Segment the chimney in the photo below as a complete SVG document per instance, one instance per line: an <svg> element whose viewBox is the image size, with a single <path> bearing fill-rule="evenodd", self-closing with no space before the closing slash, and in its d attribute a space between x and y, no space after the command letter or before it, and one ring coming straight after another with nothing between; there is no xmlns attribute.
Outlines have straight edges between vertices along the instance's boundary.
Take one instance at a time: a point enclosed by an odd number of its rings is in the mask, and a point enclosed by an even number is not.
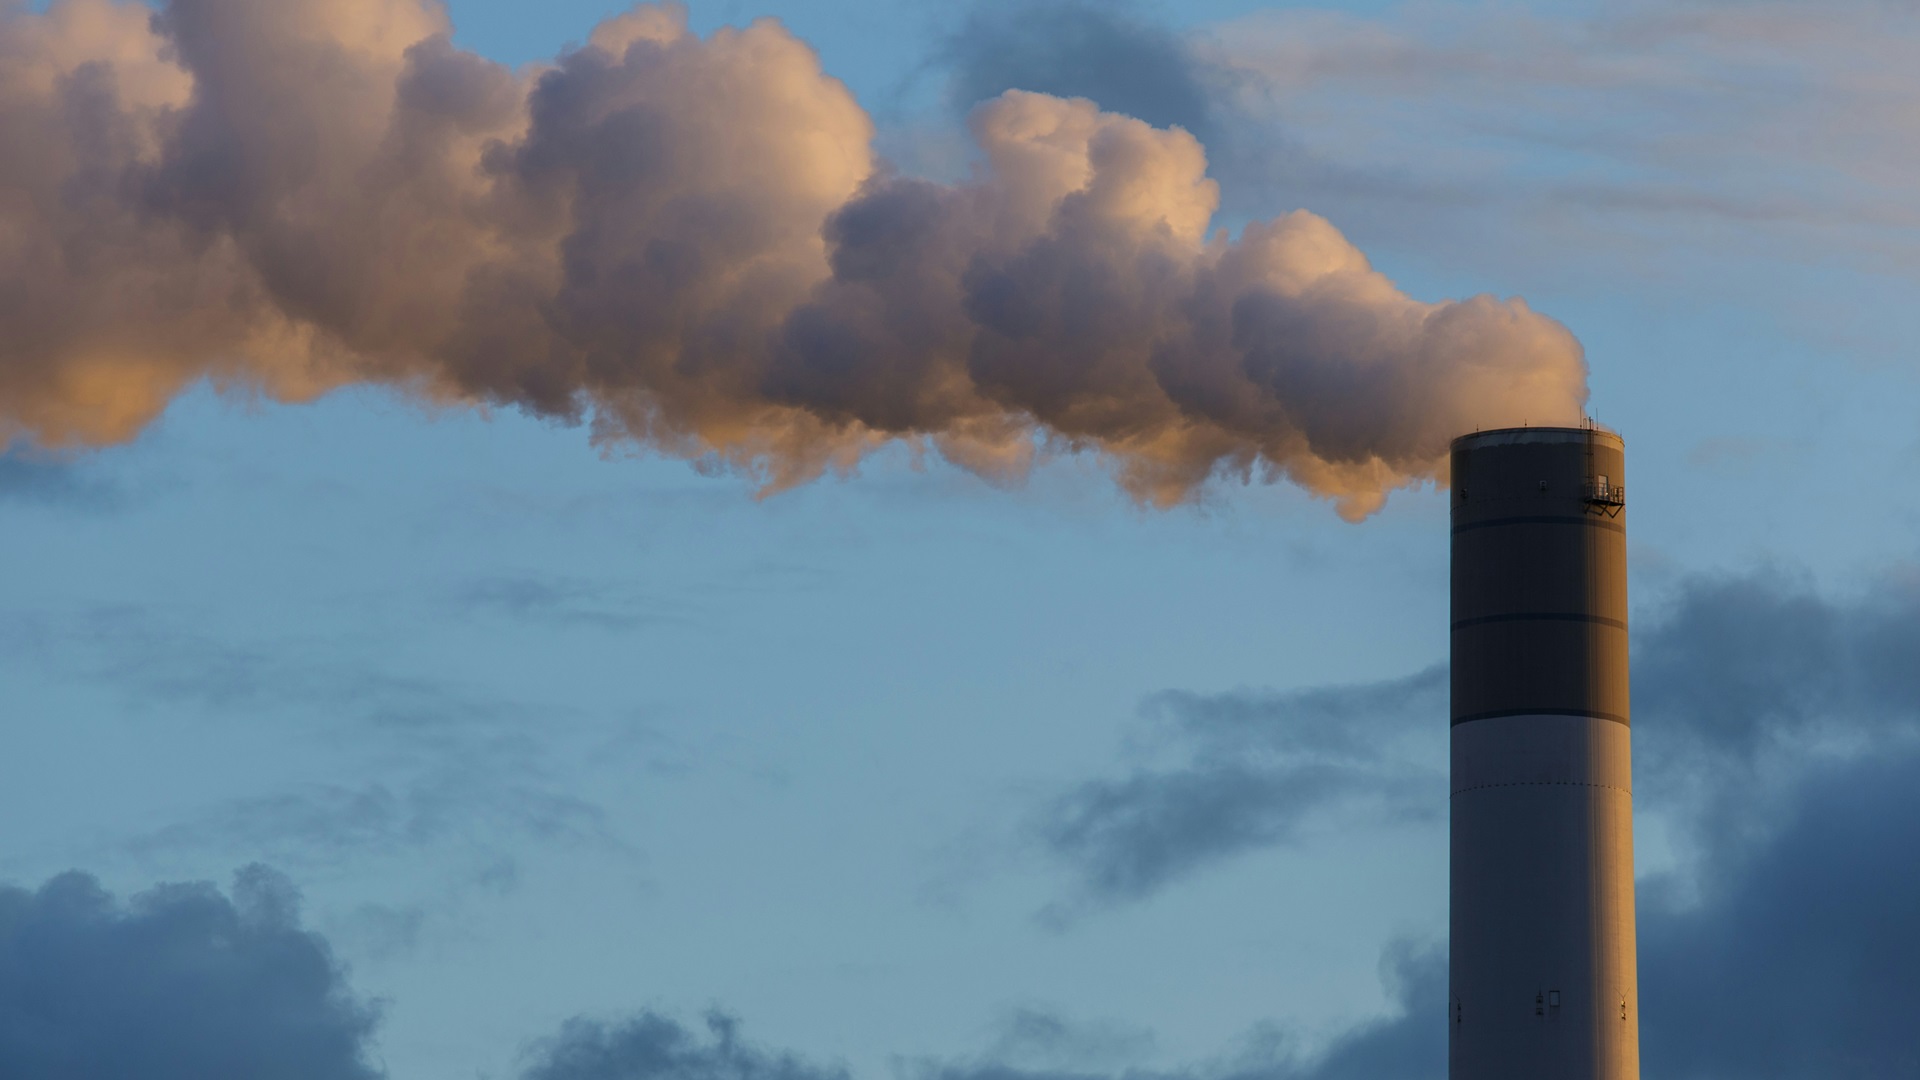
<svg viewBox="0 0 1920 1080"><path fill-rule="evenodd" d="M1631 791L1623 442L1614 432L1589 427L1501 429L1461 437L1452 444L1451 802L1449 1080L1635 1080L1639 1077Z"/></svg>

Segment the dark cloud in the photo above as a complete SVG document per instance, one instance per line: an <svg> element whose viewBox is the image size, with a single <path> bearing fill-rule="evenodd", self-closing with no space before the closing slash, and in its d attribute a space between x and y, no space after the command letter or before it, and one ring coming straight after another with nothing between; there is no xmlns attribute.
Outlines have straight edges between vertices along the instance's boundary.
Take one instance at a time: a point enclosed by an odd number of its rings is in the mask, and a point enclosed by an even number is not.
<svg viewBox="0 0 1920 1080"><path fill-rule="evenodd" d="M1055 1053L1053 1061L1041 1065L1001 1045L975 1060L919 1061L905 1073L912 1080L1438 1080L1445 1072L1446 1031L1444 1010L1447 974L1445 951L1402 941L1391 945L1382 956L1381 973L1391 1004L1383 1017L1359 1024L1319 1046L1308 1046L1294 1031L1268 1024L1212 1060L1168 1068L1114 1067L1102 1062L1104 1047L1094 1046L1092 1054ZM1050 1024L1041 1024L1041 1038L1059 1037Z"/></svg>
<svg viewBox="0 0 1920 1080"><path fill-rule="evenodd" d="M1229 1072L1219 1080L1439 1080L1445 1073L1447 968L1445 950L1404 941L1391 944L1382 957L1381 972L1392 1006L1386 1015L1359 1025L1335 1037L1323 1050L1310 1056L1286 1055L1264 1061L1257 1056Z"/></svg>
<svg viewBox="0 0 1920 1080"><path fill-rule="evenodd" d="M1760 836L1716 822L1709 826L1700 863L1682 880L1659 878L1640 884L1639 934L1643 1073L1673 1080L1876 1080L1920 1071L1920 1042L1911 1020L1920 1010L1920 919L1920 859L1920 752L1824 761L1788 785L1769 788L1773 827ZM1318 1053L1301 1054L1292 1035L1279 1028L1219 1063L1165 1071L1019 1067L1002 1061L930 1067L926 1075L942 1080L1437 1080L1445 1076L1446 959L1443 948L1390 947L1382 964L1393 1005L1385 1016L1342 1033Z"/></svg>
<svg viewBox="0 0 1920 1080"><path fill-rule="evenodd" d="M1909 1019L1920 1010L1920 919L1920 746L1920 588L1907 576L1883 580L1864 596L1835 600L1788 574L1768 572L1687 580L1640 618L1635 643L1636 787L1642 809L1672 820L1685 858L1678 869L1641 883L1639 912L1644 1064L1647 1074L1693 1080L1895 1076L1920 1070L1920 1045ZM1047 810L1041 837L1083 887L1106 899L1132 899L1225 857L1292 839L1305 821L1363 804L1406 813L1403 765L1443 770L1444 668L1402 682L1284 695L1164 695L1148 709L1159 730L1190 763L1082 785ZM1236 1076L1437 1077L1444 1075L1444 962L1430 956L1390 961L1402 1013L1348 1034L1308 1067L1255 1063ZM1413 732L1429 732L1432 745L1421 751Z"/></svg>
<svg viewBox="0 0 1920 1080"><path fill-rule="evenodd" d="M1205 144L1210 173L1222 181L1222 208L1229 219L1265 218L1275 205L1347 208L1348 204L1486 202L1493 198L1479 186L1444 190L1444 183L1417 170L1390 170L1348 162L1304 145L1279 118L1281 73L1242 63L1235 49L1223 49L1204 35L1170 27L1153 5L1134 2L1101 3L1096 0L982 0L970 7L931 58L932 67L945 74L948 103L960 113L1012 88L1092 100L1107 109L1194 133Z"/></svg>
<svg viewBox="0 0 1920 1080"><path fill-rule="evenodd" d="M71 462L0 449L0 504L13 503L99 508L111 506L118 501L119 493L114 486L99 479L81 466Z"/></svg>
<svg viewBox="0 0 1920 1080"><path fill-rule="evenodd" d="M1896 577L1856 600L1833 600L1783 572L1686 581L1637 620L1634 676L1636 791L1642 808L1681 816L1683 840L1721 820L1764 826L1776 785L1797 776L1804 763L1910 746L1920 734L1920 583ZM1108 902L1139 899L1190 873L1247 851L1293 841L1315 822L1328 821L1439 819L1444 813L1446 674L1442 666L1405 679L1295 693L1162 694L1143 710L1163 749L1154 761L1118 778L1091 779L1045 806L1034 826L1043 847L1072 873L1082 893Z"/></svg>
<svg viewBox="0 0 1920 1080"><path fill-rule="evenodd" d="M1141 766L1122 778L1093 780L1077 786L1044 808L1032 827L1045 848L1073 871L1085 901L1107 902L1140 899L1185 875L1249 850L1294 840L1312 826L1387 820L1436 819L1445 813L1444 731L1446 668L1434 668L1408 678L1289 694L1245 692L1214 696L1175 692L1150 698L1143 712L1176 764Z"/></svg>
<svg viewBox="0 0 1920 1080"><path fill-rule="evenodd" d="M949 70L949 100L963 112L1010 89L1090 99L1109 110L1135 116L1161 127L1179 126L1208 141L1214 134L1212 119L1215 85L1225 74L1196 57L1178 32L1148 19L1135 3L1095 3L1090 0L988 0L973 6L940 49L936 60Z"/></svg>
<svg viewBox="0 0 1920 1080"><path fill-rule="evenodd" d="M1920 732L1920 580L1892 578L1878 582L1871 594L1842 602L1823 597L1806 582L1777 571L1753 575L1703 578L1684 584L1642 620L1633 655L1636 738L1636 783L1656 799L1673 799L1709 780L1743 779L1779 757L1856 749L1864 742L1900 741Z"/></svg>
<svg viewBox="0 0 1920 1080"><path fill-rule="evenodd" d="M1672 873L1641 882L1639 921L1645 1071L1677 1080L1899 1077L1920 1069L1910 1018L1920 1011L1920 860L1920 688L1911 658L1920 651L1920 588L1895 577L1860 598L1833 600L1788 575L1765 573L1689 580L1640 618L1636 717L1646 803L1686 824L1688 859ZM0 888L0 1073L29 1080L228 1075L324 1080L376 1077L367 1055L375 1014L350 994L322 939L301 929L291 887L257 869L243 874L229 898L206 886L168 886L118 904L87 877L69 874L34 892ZM1290 694L1160 695L1146 703L1152 765L1070 791L1035 826L1093 903L1136 898L1233 854L1298 838L1314 826L1438 817L1446 672L1435 668L1403 680ZM1275 1025L1210 1059L1157 1071L1130 1065L1151 1052L1151 1034L1017 1010L981 1057L909 1064L921 1080L1432 1080L1445 1074L1444 953L1401 943L1382 962L1391 1004L1386 1014L1318 1045ZM623 1022L574 1021L527 1052L523 1080L846 1080L846 1071L756 1047L720 1014L701 1033L646 1012ZM312 848L434 842L499 828L478 805L405 795L375 786L318 791L312 805L263 799L223 826L300 838ZM388 953L407 950L422 934L422 909L371 907L344 917L340 930ZM565 830L575 810L508 802L497 811Z"/></svg>
<svg viewBox="0 0 1920 1080"><path fill-rule="evenodd" d="M208 885L165 885L121 904L83 873L64 874L34 891L0 886L0 1075L21 1080L204 1080L218 1076L262 1080L375 1080L383 1074L369 1062L369 1042L378 1019L374 1008L352 995L323 938L301 928L296 896L287 880L259 867L241 872L229 897Z"/></svg>
<svg viewBox="0 0 1920 1080"><path fill-rule="evenodd" d="M1644 1059L1648 1073L1684 1080L1785 1080L1812 1077L1867 1080L1920 1074L1920 1040L1912 1021L1920 1012L1920 926L1920 789L1920 756L1905 754L1893 760L1867 760L1821 768L1797 788L1778 830L1759 844L1736 832L1710 844L1698 899L1667 899L1643 887L1640 937Z"/></svg>
<svg viewBox="0 0 1920 1080"><path fill-rule="evenodd" d="M521 1080L849 1080L845 1069L812 1064L790 1054L776 1054L747 1043L740 1036L736 1019L717 1011L706 1018L707 1038L666 1017L648 1013L614 1024L578 1019L567 1024L558 1035L536 1046Z"/></svg>
<svg viewBox="0 0 1920 1080"><path fill-rule="evenodd" d="M1909 1018L1920 1009L1920 987L1909 975L1920 962L1920 868L1920 753L1889 758L1828 762L1781 792L1780 826L1759 843L1738 834L1712 846L1695 889L1642 885L1639 967L1645 1002L1642 1053L1645 1072L1675 1080L1864 1080L1913 1074L1920 1057ZM0 888L0 1072L27 1080L232 1075L299 1080L372 1080L366 1050L375 1015L350 994L322 939L301 930L291 886L273 874L254 869L243 874L230 901L207 886L166 886L119 906L81 874L56 879L36 893ZM1438 1080L1445 1074L1445 954L1403 941L1387 949L1381 967L1391 1005L1385 1014L1314 1046L1283 1026L1269 1025L1219 1055L1184 1066L1150 1070L1123 1064L1151 1049L1150 1034L1067 1022L1052 1014L1023 1009L981 1058L906 1062L904 1074L919 1080ZM526 1051L521 1080L848 1080L847 1071L750 1044L726 1014L710 1015L705 1035L650 1011L616 1023L577 1018Z"/></svg>
<svg viewBox="0 0 1920 1080"><path fill-rule="evenodd" d="M1693 853L1681 870L1642 883L1639 914L1645 1072L1677 1080L1777 1080L1911 1075L1920 1065L1910 1017L1920 1012L1920 919L1920 751L1912 738L1920 721L1920 590L1904 578L1885 581L1863 598L1833 600L1786 574L1763 573L1686 581L1641 618L1636 640L1636 732L1645 802L1682 817ZM1078 786L1047 807L1034 826L1044 846L1073 872L1085 901L1133 900L1231 855L1296 839L1314 825L1438 818L1444 806L1445 668L1399 680L1297 693L1160 694L1145 705L1151 755L1178 759ZM1094 1030L1043 1011L1019 1010L980 1058L922 1061L908 1069L922 1080L1437 1080L1445 1074L1445 949L1398 943L1382 959L1389 1011L1316 1047L1280 1025L1209 1061L1161 1070L1127 1065L1152 1047L1149 1033ZM651 1047L690 1047L703 1064L735 1037L730 1026L706 1047L669 1021L647 1015L626 1029L579 1025L555 1043L574 1072L530 1073L534 1080L677 1074L680 1057Z"/></svg>
<svg viewBox="0 0 1920 1080"><path fill-rule="evenodd" d="M1097 1060L1138 1053L1150 1047L1150 1034L1106 1025L1077 1024L1050 1013L1021 1009L1009 1017L1000 1040L981 1059L965 1061L907 1060L900 1063L902 1075L918 1080L1105 1080L1124 1076L1142 1080L1345 1080L1371 1076L1386 1080L1417 1074L1376 1070L1396 1067L1402 1059L1395 1039L1379 1037L1389 1022L1362 1026L1318 1054L1302 1055L1288 1037L1258 1040L1231 1065L1169 1070L1127 1069L1120 1073L1091 1064ZM752 1045L741 1038L739 1021L723 1012L708 1014L706 1037L671 1018L648 1011L619 1024L576 1019L530 1050L523 1080L845 1080L847 1071ZM1399 1002L1444 989L1444 957L1431 951L1395 946L1382 964L1393 997ZM1421 1049L1444 1048L1444 1025L1438 1018L1410 1042ZM1037 1057L1056 1060L1052 1067L1032 1064ZM1440 990L1427 986L1438 978Z"/></svg>
<svg viewBox="0 0 1920 1080"><path fill-rule="evenodd" d="M1132 1071L1135 1063L1153 1054L1156 1039L1151 1029L1109 1020L1088 1020L1046 1007L1025 1006L1010 1009L994 1023L992 1040L977 1060L983 1067L1038 1073L1060 1073ZM929 1071L965 1072L964 1066L956 1061L929 1066Z"/></svg>
<svg viewBox="0 0 1920 1080"><path fill-rule="evenodd" d="M1895 758L1824 765L1781 797L1780 826L1759 843L1739 833L1721 836L1701 869L1702 884L1682 890L1642 881L1639 916L1639 976L1643 1001L1642 1066L1645 1075L1677 1080L1879 1080L1920 1071L1920 1042L1911 1020L1920 1009L1920 984L1912 976L1920 959L1920 859L1920 755ZM1308 1075L1320 1080L1445 1076L1445 958L1430 955L1401 986L1398 1015L1348 1033Z"/></svg>

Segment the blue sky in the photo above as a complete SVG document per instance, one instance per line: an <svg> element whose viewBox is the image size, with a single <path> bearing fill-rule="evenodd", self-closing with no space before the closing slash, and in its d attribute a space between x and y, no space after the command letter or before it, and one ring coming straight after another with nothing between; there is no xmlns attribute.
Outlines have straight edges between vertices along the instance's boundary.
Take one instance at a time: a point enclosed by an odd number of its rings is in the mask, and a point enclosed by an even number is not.
<svg viewBox="0 0 1920 1080"><path fill-rule="evenodd" d="M1351 1074L1343 1062L1397 1059L1425 949L1445 946L1444 707L1418 676L1445 662L1445 506L1427 483L1353 524L1289 482L1213 481L1193 502L1148 509L1091 452L1053 454L1022 480L1000 485L898 444L826 478L768 497L739 476L507 407L422 403L391 388L347 386L305 403L194 379L157 420L114 446L40 447L30 432L0 456L0 672L9 752L0 756L0 939L57 916L54 875L79 869L122 898L164 883L210 881L251 932L325 944L333 1002L313 1005L339 1025L341 1077L646 1076L565 1056L590 1044L618 1056L667 1029L617 1027L654 1012L696 1033L708 1009L738 1016L753 1043L864 1077ZM1813 909L1793 890L1787 854L1823 850L1821 831L1892 818L1830 853L1841 896L1854 896L1871 940L1840 928L1808 949L1856 959L1920 951L1912 918L1896 914L1920 883L1861 868L1908 861L1918 695L1904 646L1920 642L1920 375L1911 294L1920 265L1909 165L1920 86L1899 58L1920 44L1920 22L1875 5L690 4L698 33L769 14L815 49L877 123L879 147L941 180L964 174L971 153L955 86L1098 93L1103 87L1204 131L1222 190L1220 226L1308 208L1420 300L1519 295L1579 338L1590 366L1591 413L1623 433L1629 453L1641 767L1642 960L1650 999L1662 973L1723 972L1732 981L1796 977L1790 958L1717 951L1697 925L1751 925L1757 934ZM1649 1019L1648 1076L1848 1075L1838 1053L1893 1073L1912 1056L1893 1023L1820 1017L1762 1068L1740 1058L1738 1025L1663 1036ZM619 5L454 0L454 43L515 67L550 62ZM1215 719L1234 710L1286 727L1346 715L1376 728L1345 781L1295 805L1302 774L1285 741L1219 736ZM1105 795L1147 797L1077 847L1066 822ZM175 894L111 908L96 921L143 932L168 923ZM365 1030L326 1010L348 998L378 1004ZM1179 802L1238 778L1245 801ZM1006 33L1027 34L1035 59L1003 64ZM281 881L301 896L298 917L272 905Z"/></svg>

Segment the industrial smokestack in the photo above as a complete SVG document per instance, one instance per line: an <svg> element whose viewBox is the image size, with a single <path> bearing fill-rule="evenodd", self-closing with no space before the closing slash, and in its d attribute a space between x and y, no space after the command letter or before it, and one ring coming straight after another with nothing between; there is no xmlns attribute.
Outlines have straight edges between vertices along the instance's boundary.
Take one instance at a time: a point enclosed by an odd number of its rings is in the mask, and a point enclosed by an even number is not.
<svg viewBox="0 0 1920 1080"><path fill-rule="evenodd" d="M1618 435L1592 427L1496 429L1459 438L1452 443L1451 930L1449 1077L1453 1080L1633 1080L1639 1076L1632 841L1623 447Z"/></svg>

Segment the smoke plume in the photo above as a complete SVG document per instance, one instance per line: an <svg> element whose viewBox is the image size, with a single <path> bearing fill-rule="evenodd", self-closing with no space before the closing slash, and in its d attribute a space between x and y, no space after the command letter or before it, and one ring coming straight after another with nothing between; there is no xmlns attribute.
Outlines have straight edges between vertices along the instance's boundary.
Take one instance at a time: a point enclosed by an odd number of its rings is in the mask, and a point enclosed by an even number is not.
<svg viewBox="0 0 1920 1080"><path fill-rule="evenodd" d="M112 0L55 0L42 12L0 0L0 445L93 446L132 438L182 390L202 380L291 402L370 382L450 405L507 406L591 427L594 436L746 472L773 490L840 469L892 440L929 448L988 478L1020 477L1041 449L1092 449L1111 462L1126 491L1155 506L1182 501L1213 476L1291 480L1363 517L1392 489L1439 476L1449 437L1478 426L1573 421L1585 403L1585 360L1570 332L1515 298L1421 303L1398 291L1329 222L1303 211L1246 226L1236 241L1209 227L1219 199L1197 140L1074 100L1013 91L978 106L969 121L980 152L973 178L951 186L900 175L872 154L873 122L807 46L773 20L696 37L678 6L644 5L595 27L587 44L542 67L516 71L452 46L445 11L428 0L172 0L155 8Z"/></svg>

